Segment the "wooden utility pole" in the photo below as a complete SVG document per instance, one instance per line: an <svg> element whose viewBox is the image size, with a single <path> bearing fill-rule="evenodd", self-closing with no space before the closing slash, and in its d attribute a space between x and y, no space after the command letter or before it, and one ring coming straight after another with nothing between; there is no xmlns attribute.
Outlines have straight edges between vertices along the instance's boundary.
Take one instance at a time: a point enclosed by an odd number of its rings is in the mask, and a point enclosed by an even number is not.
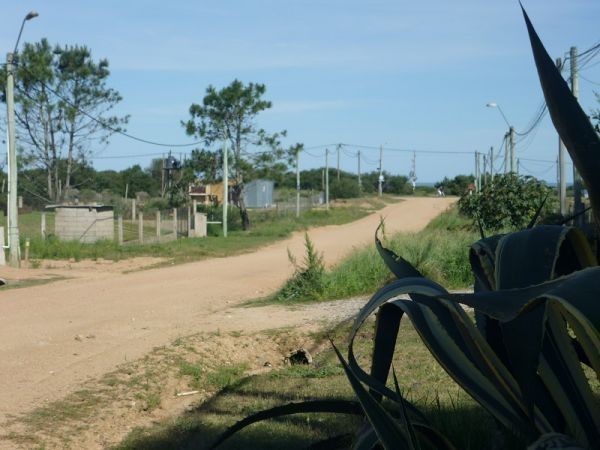
<svg viewBox="0 0 600 450"><path fill-rule="evenodd" d="M382 165L383 145L380 146L379 168L378 191L378 195L381 197L382 196L383 180L383 176L382 171L383 173Z"/></svg>
<svg viewBox="0 0 600 450"><path fill-rule="evenodd" d="M300 215L300 182L299 161L299 149L297 149L296 152L296 217L298 218Z"/></svg>
<svg viewBox="0 0 600 450"><path fill-rule="evenodd" d="M225 140L223 147L223 210L222 217L223 235L226 239L228 229L227 225L228 217L228 146Z"/></svg>
<svg viewBox="0 0 600 450"><path fill-rule="evenodd" d="M566 181L566 170L565 161L566 154L564 145L559 135L558 140L558 185L559 203L560 213L563 217L567 215ZM561 58L557 58L556 65L560 72L562 68L562 62Z"/></svg>
<svg viewBox="0 0 600 450"><path fill-rule="evenodd" d="M341 144L338 144L337 147L337 180L339 183L340 179L340 154Z"/></svg>
<svg viewBox="0 0 600 450"><path fill-rule="evenodd" d="M359 149L357 152L358 171L358 183L359 191L363 190L362 189L361 174L361 153Z"/></svg>
<svg viewBox="0 0 600 450"><path fill-rule="evenodd" d="M574 214L577 214L583 211L584 207L582 200L583 181L574 164L573 166L573 177L574 199ZM578 70L578 62L577 47L570 47L570 64L571 86L572 94L577 100L579 95ZM584 222L584 215L580 214L574 221L577 226L582 226Z"/></svg>
<svg viewBox="0 0 600 450"><path fill-rule="evenodd" d="M329 176L328 155L328 149L326 149L325 156L325 195L326 209L329 210Z"/></svg>
<svg viewBox="0 0 600 450"><path fill-rule="evenodd" d="M494 174L494 149L492 145L490 148L490 175L491 181L493 184Z"/></svg>

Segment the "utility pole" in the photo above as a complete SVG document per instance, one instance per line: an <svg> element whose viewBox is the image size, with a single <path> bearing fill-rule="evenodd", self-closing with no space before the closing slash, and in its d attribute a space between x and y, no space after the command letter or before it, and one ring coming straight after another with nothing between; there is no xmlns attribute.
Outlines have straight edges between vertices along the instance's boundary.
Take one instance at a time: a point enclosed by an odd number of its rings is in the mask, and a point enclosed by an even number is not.
<svg viewBox="0 0 600 450"><path fill-rule="evenodd" d="M519 174L520 164L520 159L517 159L516 172L517 176Z"/></svg>
<svg viewBox="0 0 600 450"><path fill-rule="evenodd" d="M480 184L479 165L479 154L476 150L475 153L475 184L476 192L480 192Z"/></svg>
<svg viewBox="0 0 600 450"><path fill-rule="evenodd" d="M223 235L226 239L227 235L228 205L228 145L226 140L223 146L223 211L222 215Z"/></svg>
<svg viewBox="0 0 600 450"><path fill-rule="evenodd" d="M325 167L326 165L325 172L325 193L326 209L329 210L329 176L328 155L328 150L326 147L325 160Z"/></svg>
<svg viewBox="0 0 600 450"><path fill-rule="evenodd" d="M515 172L516 168L515 159L515 132L514 127L510 126L509 131L509 138L510 154L511 158L510 163L510 172Z"/></svg>
<svg viewBox="0 0 600 450"><path fill-rule="evenodd" d="M341 144L338 144L337 147L337 180L339 183L340 179L340 154Z"/></svg>
<svg viewBox="0 0 600 450"><path fill-rule="evenodd" d="M510 172L509 159L509 144L508 140L509 138L509 133L505 133L504 138L504 173L506 174Z"/></svg>
<svg viewBox="0 0 600 450"><path fill-rule="evenodd" d="M492 145L490 148L490 173L491 181L493 184L494 174L494 148Z"/></svg>
<svg viewBox="0 0 600 450"><path fill-rule="evenodd" d="M300 214L300 182L299 161L299 153L300 153L299 149L297 149L296 154L296 217L299 218Z"/></svg>
<svg viewBox="0 0 600 450"><path fill-rule="evenodd" d="M414 192L416 185L417 176L416 175L416 153L417 152L413 151L412 162L412 167L409 176L411 183L412 187L412 191Z"/></svg>
<svg viewBox="0 0 600 450"><path fill-rule="evenodd" d="M383 172L382 167L383 146L384 145L380 145L380 149L379 168L378 191L378 194L381 198L382 194L383 175L382 172Z"/></svg>
<svg viewBox="0 0 600 450"><path fill-rule="evenodd" d="M558 185L559 203L560 213L563 217L567 215L566 181L566 173L565 158L566 154L564 145L562 141L558 135ZM563 65L561 58L556 58L556 65L559 70L561 70Z"/></svg>
<svg viewBox="0 0 600 450"><path fill-rule="evenodd" d="M6 92L8 132L8 151L9 155L8 168L9 181L8 188L8 223L9 257L9 263L11 267L20 267L20 250L18 220L17 187L17 169L14 104L14 68L13 63L14 53L8 53L7 58L6 71L7 69Z"/></svg>
<svg viewBox="0 0 600 450"><path fill-rule="evenodd" d="M23 20L20 29L13 52L7 53L6 62L7 77L6 82L7 124L8 146L8 200L7 209L8 215L9 265L16 268L20 267L20 251L18 217L18 194L17 183L18 173L16 149L15 117L14 110L14 61L25 22L37 17L38 13L34 11L30 11Z"/></svg>
<svg viewBox="0 0 600 450"><path fill-rule="evenodd" d="M571 86L572 94L577 100L579 95L578 70L578 62L577 47L574 46L570 48L570 64ZM573 177L574 199L574 214L577 214L583 211L584 207L582 200L583 181L574 164L573 166ZM583 225L584 220L584 216L582 214L574 220L576 224L580 226Z"/></svg>
<svg viewBox="0 0 600 450"><path fill-rule="evenodd" d="M359 191L363 190L362 189L361 174L361 153L359 149L357 152L358 171L358 183Z"/></svg>
<svg viewBox="0 0 600 450"><path fill-rule="evenodd" d="M485 154L483 154L483 182L484 186L487 185L487 162L488 156Z"/></svg>

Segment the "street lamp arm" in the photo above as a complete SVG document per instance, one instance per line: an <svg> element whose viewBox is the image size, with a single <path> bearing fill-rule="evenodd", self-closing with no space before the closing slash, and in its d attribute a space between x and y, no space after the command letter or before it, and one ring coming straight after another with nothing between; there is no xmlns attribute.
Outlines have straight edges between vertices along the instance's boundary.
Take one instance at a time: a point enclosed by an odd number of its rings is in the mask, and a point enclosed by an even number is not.
<svg viewBox="0 0 600 450"><path fill-rule="evenodd" d="M24 18L21 25L17 40L14 48L13 53L17 53L18 46L24 26L26 21L30 20L38 16L39 14L35 11L30 11Z"/></svg>
<svg viewBox="0 0 600 450"><path fill-rule="evenodd" d="M509 122L500 105L494 102L490 102L486 104L487 107L496 108L498 109L502 116L505 122L509 128L512 128L512 126Z"/></svg>

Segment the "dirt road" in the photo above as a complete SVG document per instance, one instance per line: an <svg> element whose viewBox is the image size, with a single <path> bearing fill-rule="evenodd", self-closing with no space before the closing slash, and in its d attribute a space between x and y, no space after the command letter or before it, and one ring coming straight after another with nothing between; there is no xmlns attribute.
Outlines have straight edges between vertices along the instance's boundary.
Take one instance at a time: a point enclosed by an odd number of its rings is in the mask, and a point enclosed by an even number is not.
<svg viewBox="0 0 600 450"><path fill-rule="evenodd" d="M113 369L120 363L141 357L156 346L167 344L177 337L201 331L222 330L241 330L248 331L292 324L301 319L273 313L258 317L242 310L228 310L244 300L266 295L276 289L290 276L292 269L287 258L287 249L300 256L303 251L303 235L299 233L290 238L248 254L126 274L100 270L89 270L79 273L54 270L57 275L76 275L72 278L43 285L0 292L0 424L8 415L22 413L45 402L61 398L90 377L96 377ZM357 247L371 243L380 216L386 217L387 232L419 230L453 202L452 198L408 198L403 202L391 205L377 213L350 224L314 229L309 233L317 249L323 253L327 264L334 263ZM15 273L0 268L0 276L10 279Z"/></svg>

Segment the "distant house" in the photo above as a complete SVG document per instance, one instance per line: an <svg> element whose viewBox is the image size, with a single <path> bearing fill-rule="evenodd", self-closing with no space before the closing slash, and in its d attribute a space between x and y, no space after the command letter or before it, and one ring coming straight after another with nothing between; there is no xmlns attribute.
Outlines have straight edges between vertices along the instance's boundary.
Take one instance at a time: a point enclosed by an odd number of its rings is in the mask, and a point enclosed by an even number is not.
<svg viewBox="0 0 600 450"><path fill-rule="evenodd" d="M190 184L188 188L188 195L192 200L196 200L199 204L208 205L220 205L223 201L223 183L203 184L196 182L197 183ZM231 189L234 184L234 180L229 180L229 188Z"/></svg>
<svg viewBox="0 0 600 450"><path fill-rule="evenodd" d="M270 180L257 179L249 182L244 185L244 191L243 195L245 204L247 208L266 208L274 205L273 195L274 193L274 181Z"/></svg>

